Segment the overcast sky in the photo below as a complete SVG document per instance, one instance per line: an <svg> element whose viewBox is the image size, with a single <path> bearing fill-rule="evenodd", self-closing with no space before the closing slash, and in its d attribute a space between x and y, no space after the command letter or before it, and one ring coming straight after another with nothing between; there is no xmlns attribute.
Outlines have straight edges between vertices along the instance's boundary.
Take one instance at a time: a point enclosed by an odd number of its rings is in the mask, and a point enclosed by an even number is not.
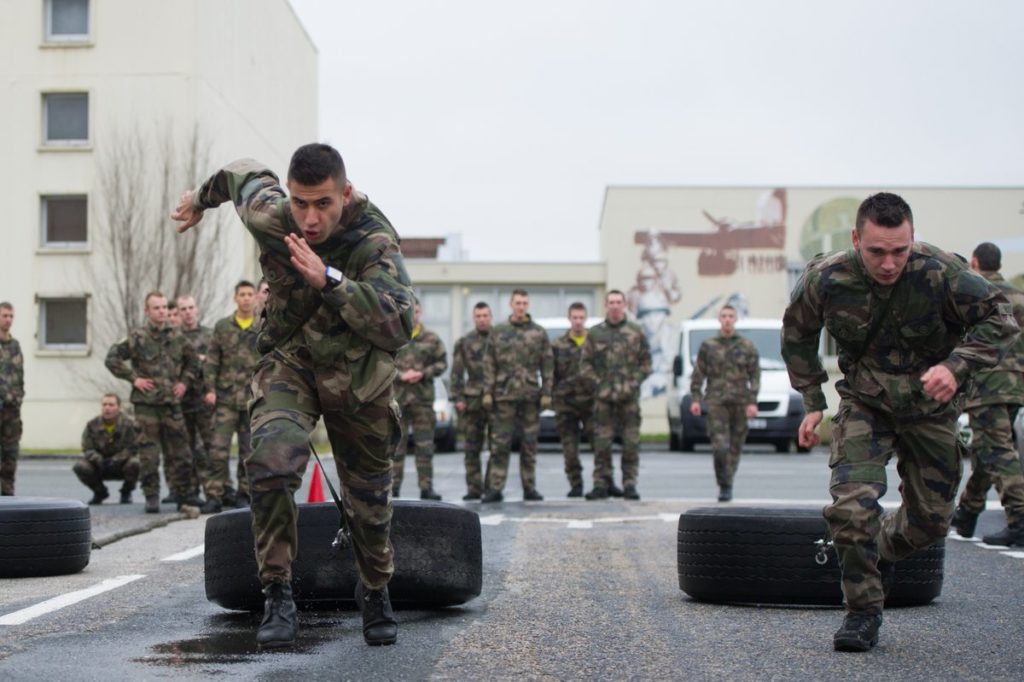
<svg viewBox="0 0 1024 682"><path fill-rule="evenodd" d="M290 0L320 52L319 122L321 139L340 148L353 181L385 212L403 236L438 236L458 231L472 260L591 261L598 259L598 224L607 185L901 186L914 185L999 186L1024 184L1024 1L944 0L829 2L818 0L615 0L429 0Z"/></svg>

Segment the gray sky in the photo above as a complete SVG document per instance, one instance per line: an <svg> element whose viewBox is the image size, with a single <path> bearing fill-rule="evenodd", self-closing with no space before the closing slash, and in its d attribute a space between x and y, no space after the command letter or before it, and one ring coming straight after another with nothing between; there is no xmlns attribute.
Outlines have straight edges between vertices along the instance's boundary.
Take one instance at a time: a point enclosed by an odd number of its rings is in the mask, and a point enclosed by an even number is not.
<svg viewBox="0 0 1024 682"><path fill-rule="evenodd" d="M598 224L607 185L903 186L914 185L991 186L1024 184L1024 3L1014 0L925 0L834 2L815 0L678 0L520 0L513 3L484 0L290 0L320 54L320 137L341 149L353 182L376 202L404 236L437 236L459 231L472 260L591 261L598 259Z"/></svg>

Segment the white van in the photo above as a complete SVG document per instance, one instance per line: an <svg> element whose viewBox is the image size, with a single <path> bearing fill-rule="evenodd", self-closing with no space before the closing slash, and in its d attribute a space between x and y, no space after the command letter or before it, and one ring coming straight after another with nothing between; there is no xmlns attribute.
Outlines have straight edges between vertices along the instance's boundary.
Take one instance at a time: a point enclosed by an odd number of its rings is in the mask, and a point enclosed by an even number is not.
<svg viewBox="0 0 1024 682"><path fill-rule="evenodd" d="M789 452L795 447L799 453L808 451L797 444L798 429L805 415L802 398L790 385L788 376L781 354L781 320L748 318L738 320L736 324L737 333L753 342L760 356L761 384L757 399L758 417L749 420L748 443L773 444L778 452ZM702 341L719 334L720 324L717 319L685 320L681 323L677 351L673 366L673 382L667 399L667 410L670 433L670 450L691 451L695 443L709 443L704 416L694 417L690 412L691 401L690 386L693 367Z"/></svg>

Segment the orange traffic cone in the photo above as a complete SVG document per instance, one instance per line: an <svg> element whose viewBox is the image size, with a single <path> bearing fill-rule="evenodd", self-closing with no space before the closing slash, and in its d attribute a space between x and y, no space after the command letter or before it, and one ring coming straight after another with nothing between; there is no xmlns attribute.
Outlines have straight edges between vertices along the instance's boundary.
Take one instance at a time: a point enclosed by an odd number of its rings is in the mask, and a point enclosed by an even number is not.
<svg viewBox="0 0 1024 682"><path fill-rule="evenodd" d="M322 479L321 470L319 463L315 463L313 471L313 475L310 486L307 502L312 503L319 503L325 501Z"/></svg>

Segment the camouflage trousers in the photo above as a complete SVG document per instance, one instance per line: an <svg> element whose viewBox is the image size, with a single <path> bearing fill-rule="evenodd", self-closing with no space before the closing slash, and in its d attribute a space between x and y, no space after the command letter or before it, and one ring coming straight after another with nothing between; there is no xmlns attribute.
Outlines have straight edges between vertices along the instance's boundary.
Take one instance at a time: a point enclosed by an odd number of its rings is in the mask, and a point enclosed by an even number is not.
<svg viewBox="0 0 1024 682"><path fill-rule="evenodd" d="M392 485L393 495L397 496L403 480L405 458L408 450L408 442L411 436L414 443L419 490L424 491L432 488L434 444L434 430L436 418L432 404L414 402L401 407L401 435L393 457L393 480Z"/></svg>
<svg viewBox="0 0 1024 682"><path fill-rule="evenodd" d="M610 401L597 399L594 403L592 419L594 462L593 484L595 488L611 486L614 482L614 469L612 455L612 447L617 428L621 434L622 442L621 465L622 469L623 487L637 485L639 470L639 433L641 418L638 400Z"/></svg>
<svg viewBox="0 0 1024 682"><path fill-rule="evenodd" d="M213 423L214 408L204 404L198 406L189 406L182 411L186 427L189 448L192 454L192 470L190 478L191 485L190 490L198 490L200 486L206 487L206 481L210 467L209 454L212 448L214 432Z"/></svg>
<svg viewBox="0 0 1024 682"><path fill-rule="evenodd" d="M236 470L237 490L239 494L249 496L249 484L245 466L245 461L251 452L250 420L248 410L217 403L214 419L214 431L213 440L208 459L207 475L205 479L205 493L207 498L223 499L226 493L232 490L230 468L230 449L232 440L237 433L238 449L238 462Z"/></svg>
<svg viewBox="0 0 1024 682"><path fill-rule="evenodd" d="M467 402L467 407L459 416L459 427L463 430L464 442L464 463L467 492L472 495L481 495L484 490L481 461L481 452L485 446L490 413L482 409L480 397L471 397Z"/></svg>
<svg viewBox="0 0 1024 682"><path fill-rule="evenodd" d="M832 422L831 469L830 493L834 502L823 510L842 568L842 586L847 607L851 612L882 613L884 596L877 561L896 561L932 544L947 535L962 470L955 410L951 404L932 414L895 413L865 405L840 384L841 403ZM887 490L886 464L894 454L897 458L902 504L896 511L883 517L879 500Z"/></svg>
<svg viewBox="0 0 1024 682"><path fill-rule="evenodd" d="M1019 409L1019 405L991 404L967 409L973 435L971 445L971 457L972 471L960 498L960 505L969 512L980 514L985 508L985 498L990 487L994 484L997 490L1009 524L1024 522L1024 474L1021 461L1012 437L1013 422Z"/></svg>
<svg viewBox="0 0 1024 682"><path fill-rule="evenodd" d="M96 452L91 452L85 455L73 465L73 471L82 483L91 490L99 489L105 480L123 480L122 491L129 492L134 490L138 481L140 473L140 459L126 450L109 457L104 457Z"/></svg>
<svg viewBox="0 0 1024 682"><path fill-rule="evenodd" d="M581 433L581 426L592 440L590 433L593 404L591 400L557 399L554 404L556 429L559 435L564 459L564 469L571 487L583 485L582 465L579 456Z"/></svg>
<svg viewBox="0 0 1024 682"><path fill-rule="evenodd" d="M20 409L20 405L8 403L0 403L0 495L14 495L16 473L19 455L19 446L22 433L22 423Z"/></svg>
<svg viewBox="0 0 1024 682"><path fill-rule="evenodd" d="M503 400L494 403L491 425L492 451L487 466L487 488L499 492L503 490L507 480L512 441L517 429L520 429L520 472L523 491L536 489L536 458L539 428L539 402L535 400Z"/></svg>
<svg viewBox="0 0 1024 682"><path fill-rule="evenodd" d="M162 452L165 479L172 494L180 498L186 497L194 491L192 483L192 455L188 443L188 435L183 414L179 405L157 405L135 404L134 409L135 419L144 435L139 451L141 486L145 496L159 495L160 489L159 466Z"/></svg>
<svg viewBox="0 0 1024 682"><path fill-rule="evenodd" d="M748 424L746 414L746 404L730 403L705 403L706 414L706 425L712 447L716 480L719 487L731 488L748 432Z"/></svg>
<svg viewBox="0 0 1024 682"><path fill-rule="evenodd" d="M393 548L390 541L392 457L400 431L398 412L390 387L368 403L360 402L349 389L350 376L326 368L314 371L308 360L288 357L274 350L261 358L252 380L253 396L250 406L253 451L246 462L250 485L253 533L260 581L263 585L291 581L291 565L298 550L297 509L293 495L300 486L310 455L309 434L322 414L334 457L353 542L353 550L362 582L368 589L379 589L388 583L393 573Z"/></svg>

